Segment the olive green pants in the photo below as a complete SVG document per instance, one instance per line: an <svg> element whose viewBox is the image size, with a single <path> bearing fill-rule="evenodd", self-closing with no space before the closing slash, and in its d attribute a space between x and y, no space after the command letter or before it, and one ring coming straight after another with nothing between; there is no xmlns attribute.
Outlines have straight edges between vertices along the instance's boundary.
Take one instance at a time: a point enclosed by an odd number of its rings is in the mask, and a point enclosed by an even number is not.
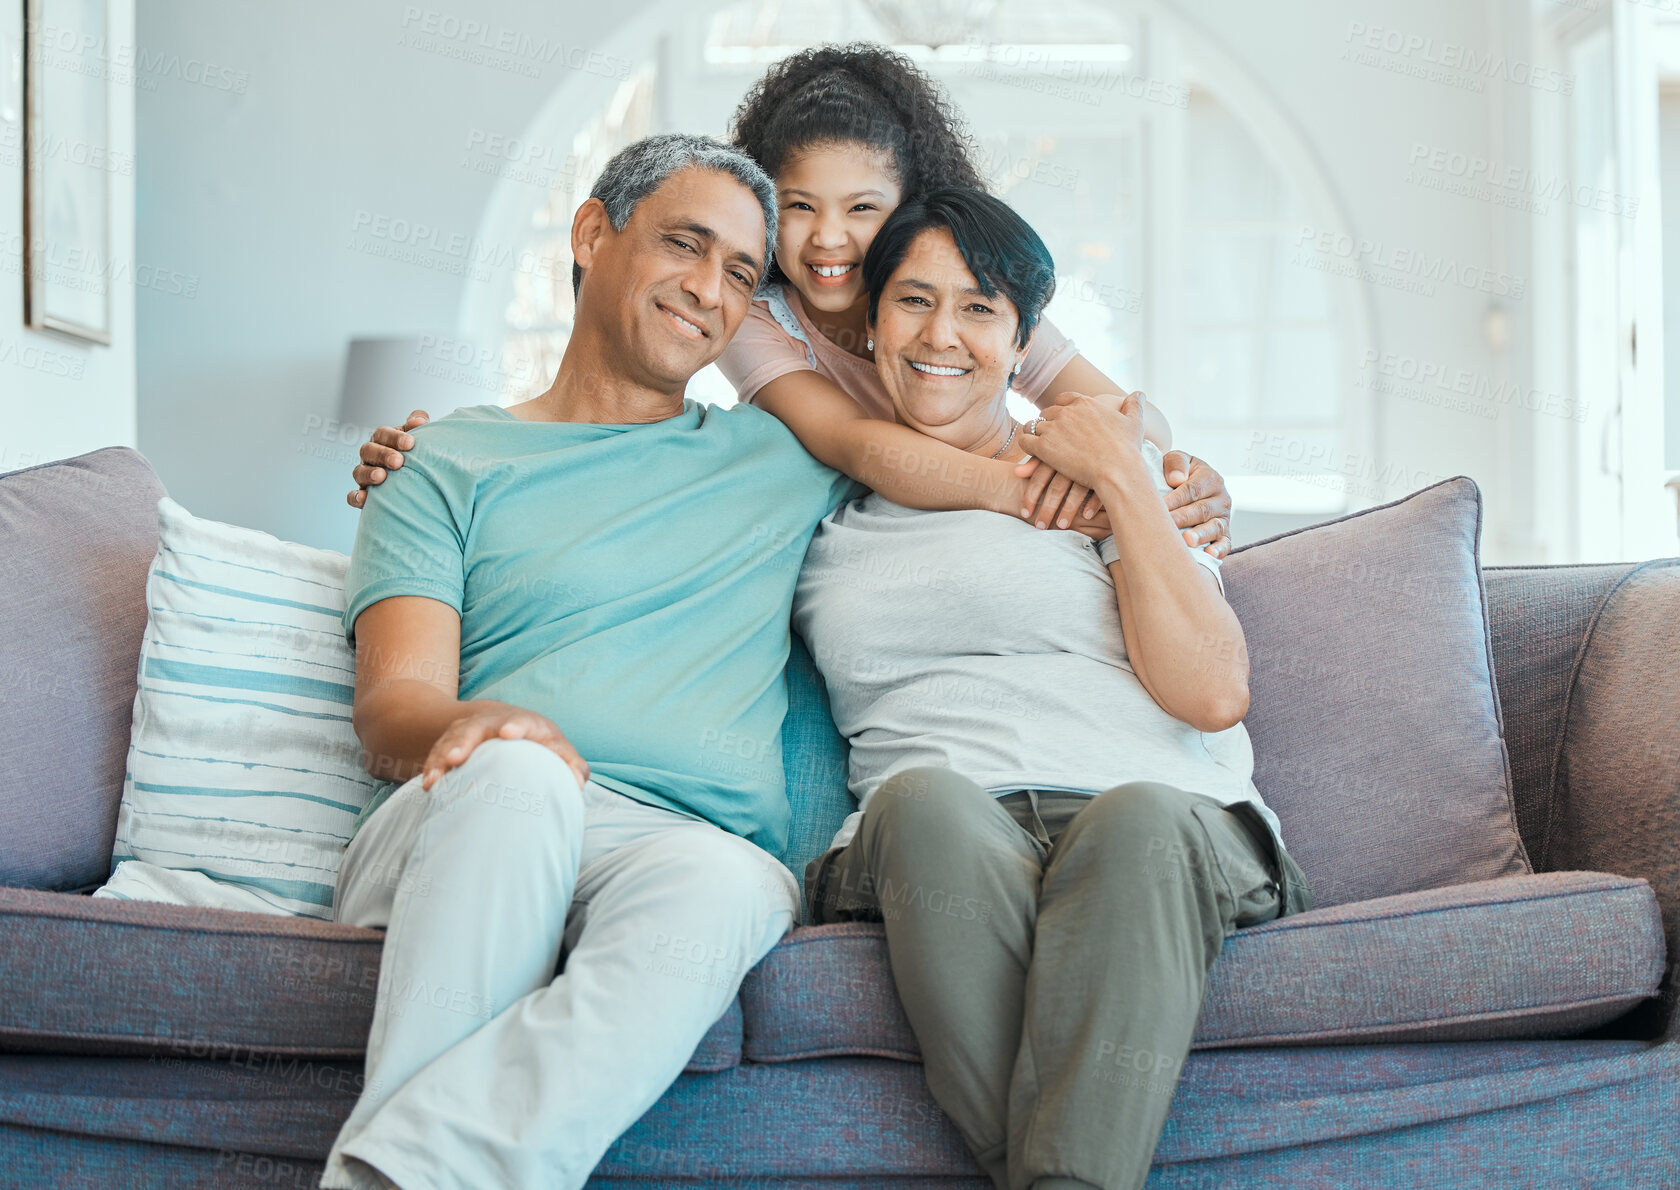
<svg viewBox="0 0 1680 1190"><path fill-rule="evenodd" d="M916 768L889 777L870 799L854 839L810 862L805 888L815 923L873 919L884 923L894 983L919 1044L930 1090L999 1190L1068 1190L1083 1183L1109 1190L1142 1187L1198 1018L1211 967L1229 933L1311 904L1304 877L1253 811L1158 783L1129 782L1094 796L1029 790L995 797L964 776L940 768Z"/></svg>

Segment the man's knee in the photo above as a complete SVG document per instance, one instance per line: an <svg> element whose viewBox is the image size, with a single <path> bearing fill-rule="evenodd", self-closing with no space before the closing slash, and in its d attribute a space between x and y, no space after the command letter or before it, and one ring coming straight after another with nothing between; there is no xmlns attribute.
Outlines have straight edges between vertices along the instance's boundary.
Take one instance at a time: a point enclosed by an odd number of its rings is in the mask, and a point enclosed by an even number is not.
<svg viewBox="0 0 1680 1190"><path fill-rule="evenodd" d="M748 841L721 830L680 832L684 836L670 863L672 874L692 890L692 897L705 901L720 912L738 912L750 916L760 911L790 908L797 917L799 898L798 886L791 872L780 861Z"/></svg>
<svg viewBox="0 0 1680 1190"><path fill-rule="evenodd" d="M547 840L575 836L581 829L583 817L582 793L571 767L550 749L531 741L495 739L480 743L462 764L444 775L431 790L431 815L470 820L507 837Z"/></svg>
<svg viewBox="0 0 1680 1190"><path fill-rule="evenodd" d="M973 781L949 770L930 766L902 770L883 781L866 805L860 830L879 831L886 827L896 838L907 832L931 831L948 840L978 822L992 797Z"/></svg>

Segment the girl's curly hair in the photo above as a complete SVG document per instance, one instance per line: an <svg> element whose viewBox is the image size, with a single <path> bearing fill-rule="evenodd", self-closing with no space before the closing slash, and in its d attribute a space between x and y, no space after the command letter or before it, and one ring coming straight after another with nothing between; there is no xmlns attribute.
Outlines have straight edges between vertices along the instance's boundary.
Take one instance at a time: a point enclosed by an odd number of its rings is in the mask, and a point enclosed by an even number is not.
<svg viewBox="0 0 1680 1190"><path fill-rule="evenodd" d="M890 154L905 202L940 187L958 186L987 189L973 160L974 143L938 84L905 57L876 43L859 42L843 45L824 45L798 52L774 64L748 92L734 114L733 141L773 177L799 151L818 144L860 143Z"/></svg>

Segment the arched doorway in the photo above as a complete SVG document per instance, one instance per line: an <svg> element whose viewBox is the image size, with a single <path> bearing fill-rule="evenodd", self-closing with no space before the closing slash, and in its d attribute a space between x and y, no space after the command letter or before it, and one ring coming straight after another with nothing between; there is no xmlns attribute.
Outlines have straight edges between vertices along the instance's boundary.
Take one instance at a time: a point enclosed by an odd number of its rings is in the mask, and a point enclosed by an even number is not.
<svg viewBox="0 0 1680 1190"><path fill-rule="evenodd" d="M608 154L639 135L678 128L723 134L738 99L768 63L809 44L866 38L894 45L939 79L968 119L989 183L1040 229L1057 260L1061 280L1048 316L1105 372L1162 405L1180 443L1210 459L1228 476L1239 505L1266 530L1381 501L1393 494L1374 476L1359 478L1359 461L1380 457L1374 393L1355 384L1358 363L1375 348L1369 297L1333 248L1354 232L1310 146L1229 53L1167 4L1096 0L1025 11L1001 2L956 5L845 0L817 7L744 0L738 3L658 6L623 31L609 49L635 65L622 80L577 75L555 93L521 136L527 153L544 146L551 174L499 179L479 231L483 242L518 244L511 268L468 284L461 310L462 331L513 355L505 373L538 392L550 381L570 323L569 219ZM689 388L696 399L729 404L734 392L709 368Z"/></svg>

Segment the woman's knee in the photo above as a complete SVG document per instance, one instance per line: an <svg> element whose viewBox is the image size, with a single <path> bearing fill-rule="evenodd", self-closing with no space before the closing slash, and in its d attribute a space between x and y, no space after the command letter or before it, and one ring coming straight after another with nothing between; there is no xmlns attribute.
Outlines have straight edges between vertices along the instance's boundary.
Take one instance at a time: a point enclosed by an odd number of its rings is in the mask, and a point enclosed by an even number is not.
<svg viewBox="0 0 1680 1190"><path fill-rule="evenodd" d="M1175 787L1156 782L1130 782L1099 793L1071 821L1064 836L1093 835L1108 852L1129 854L1136 859L1158 859L1168 855L1181 856L1188 850L1199 850L1205 839L1193 812L1194 800Z"/></svg>
<svg viewBox="0 0 1680 1190"><path fill-rule="evenodd" d="M895 835L908 831L932 830L947 835L960 830L977 820L977 808L982 811L993 799L977 783L948 769L927 766L902 770L883 781L866 804L861 828L873 831L888 825Z"/></svg>

